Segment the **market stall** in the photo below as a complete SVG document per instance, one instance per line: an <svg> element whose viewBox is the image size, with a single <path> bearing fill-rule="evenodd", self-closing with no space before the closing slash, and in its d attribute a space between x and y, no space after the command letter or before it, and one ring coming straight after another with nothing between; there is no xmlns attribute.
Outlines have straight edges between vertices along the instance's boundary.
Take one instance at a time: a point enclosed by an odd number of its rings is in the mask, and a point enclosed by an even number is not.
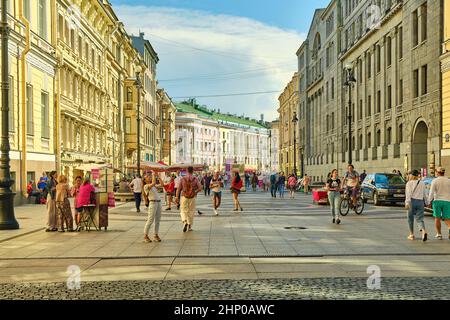
<svg viewBox="0 0 450 320"><path fill-rule="evenodd" d="M114 175L116 171L110 164L83 164L75 169L81 171L82 171L84 176L89 176L91 183L95 188L95 198L94 203L96 207L92 206L91 213L91 218L88 226L97 230L103 228L106 232L108 225L108 213L109 207L115 207L114 192L113 193L114 185Z"/></svg>

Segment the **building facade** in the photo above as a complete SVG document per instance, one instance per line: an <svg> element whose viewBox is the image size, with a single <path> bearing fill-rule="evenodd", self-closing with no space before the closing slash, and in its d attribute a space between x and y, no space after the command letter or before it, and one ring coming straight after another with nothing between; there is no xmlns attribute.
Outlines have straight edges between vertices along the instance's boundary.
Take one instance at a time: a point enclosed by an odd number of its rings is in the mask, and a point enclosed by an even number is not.
<svg viewBox="0 0 450 320"><path fill-rule="evenodd" d="M247 169L262 171L269 171L270 158L269 127L262 121L258 121L248 118L215 112L196 104L194 100L176 104L177 111L176 118L176 133L177 163L195 163L206 164L210 170L225 170L226 164L244 164Z"/></svg>
<svg viewBox="0 0 450 320"><path fill-rule="evenodd" d="M270 171L279 171L283 170L280 166L279 157L280 153L279 149L280 143L280 122L278 118L277 120L273 121L270 124L269 139L269 158L270 156L269 165Z"/></svg>
<svg viewBox="0 0 450 320"><path fill-rule="evenodd" d="M286 87L283 92L279 97L279 110L278 108L280 126L279 135L279 156L280 170L285 172L286 174L290 174L294 172L294 167L296 167L298 172L300 161L298 150L300 148L294 148L294 130L296 130L296 144L299 145L300 138L299 136L298 123L293 123L294 116L298 117L299 105L299 80L298 73L295 73L291 80ZM294 152L298 152L295 158L296 162L294 165Z"/></svg>
<svg viewBox="0 0 450 320"><path fill-rule="evenodd" d="M443 29L443 38L441 62L442 80L442 139L441 164L446 168L450 168L450 0L444 0Z"/></svg>
<svg viewBox="0 0 450 320"><path fill-rule="evenodd" d="M168 95L163 89L158 89L157 92L158 107L162 114L161 119L161 126L162 130L161 141L161 160L165 163L170 165L176 161L176 153L175 136L176 128L175 124L176 116L176 108L170 97Z"/></svg>
<svg viewBox="0 0 450 320"><path fill-rule="evenodd" d="M52 31L54 27L52 20L52 2L40 0L36 1L17 1L9 0L8 5L8 19L10 28L9 45L9 64L10 94L9 117L11 172L12 178L15 182L12 188L18 194L15 198L15 203L20 203L26 193L27 182L31 181L36 182L44 171L50 171L55 169L55 140L54 136L55 126L54 96L55 92L55 70L57 63L54 51L55 36Z"/></svg>
<svg viewBox="0 0 450 320"><path fill-rule="evenodd" d="M144 33L140 33L138 37L134 36L131 36L132 43L135 49L138 51L145 66L142 75L142 80L143 100L141 104L142 134L141 159L154 162L160 159L161 151L161 139L160 135L161 127L161 116L158 103L157 102L157 95L156 66L159 61L158 56L149 41L144 38Z"/></svg>
<svg viewBox="0 0 450 320"><path fill-rule="evenodd" d="M306 78L306 92L300 81L300 102L306 97L305 112L300 111L302 121L301 130L306 129L305 142L305 172L313 177L315 181L322 181L333 167L344 171L349 160L349 129L351 129L352 160L357 170L373 172L417 169L432 174L436 165L441 163L441 129L440 76L439 64L441 37L439 32L431 32L431 24L440 30L443 12L441 2L432 0L425 1L410 0L400 1L332 1L327 9L317 10L308 38L298 52L300 79ZM357 82L350 82L351 100L347 83L349 68Z"/></svg>

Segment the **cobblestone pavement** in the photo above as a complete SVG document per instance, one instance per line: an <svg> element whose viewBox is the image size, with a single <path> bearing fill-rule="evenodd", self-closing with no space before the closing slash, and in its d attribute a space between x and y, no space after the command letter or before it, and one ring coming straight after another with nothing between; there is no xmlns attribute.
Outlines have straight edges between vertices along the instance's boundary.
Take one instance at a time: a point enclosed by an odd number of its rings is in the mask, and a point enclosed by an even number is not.
<svg viewBox="0 0 450 320"><path fill-rule="evenodd" d="M130 300L142 299L149 300L348 300L385 300L450 299L450 277L441 278L394 278L382 279L380 290L371 290L367 288L367 278L324 278L285 280L281 279L273 280L208 280L186 281L136 281L81 283L81 290L68 290L65 283L27 284L0 284L0 299L29 300L95 300L102 299L115 300L119 299Z"/></svg>

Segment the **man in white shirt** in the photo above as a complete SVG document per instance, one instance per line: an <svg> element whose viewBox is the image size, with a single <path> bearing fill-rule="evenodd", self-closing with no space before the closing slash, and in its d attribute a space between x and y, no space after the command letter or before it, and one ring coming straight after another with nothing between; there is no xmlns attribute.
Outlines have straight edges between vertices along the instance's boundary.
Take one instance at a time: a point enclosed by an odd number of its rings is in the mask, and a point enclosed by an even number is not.
<svg viewBox="0 0 450 320"><path fill-rule="evenodd" d="M140 210L140 207L142 199L142 191L143 183L140 175L137 175L132 181L129 186L132 190L134 194L136 209L136 210L139 214Z"/></svg>
<svg viewBox="0 0 450 320"><path fill-rule="evenodd" d="M449 229L449 239L450 237L450 181L445 175L445 168L439 167L437 170L437 178L432 182L428 200L429 203L433 202L433 216L435 217L436 237L437 239L442 240L441 227L441 220L443 220L447 225Z"/></svg>

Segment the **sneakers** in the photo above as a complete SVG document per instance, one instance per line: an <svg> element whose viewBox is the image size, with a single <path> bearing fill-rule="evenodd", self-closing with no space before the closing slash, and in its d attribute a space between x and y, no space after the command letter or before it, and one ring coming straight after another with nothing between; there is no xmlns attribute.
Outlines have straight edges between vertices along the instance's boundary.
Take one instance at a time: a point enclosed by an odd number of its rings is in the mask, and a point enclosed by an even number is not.
<svg viewBox="0 0 450 320"><path fill-rule="evenodd" d="M191 225L188 225L188 231L193 231Z"/></svg>
<svg viewBox="0 0 450 320"><path fill-rule="evenodd" d="M199 210L198 209L198 214L200 215L204 214Z"/></svg>
<svg viewBox="0 0 450 320"><path fill-rule="evenodd" d="M159 236L157 235L154 236L154 241L159 242L161 242L161 240Z"/></svg>
<svg viewBox="0 0 450 320"><path fill-rule="evenodd" d="M153 241L147 236L144 237L144 242L146 243L150 243Z"/></svg>
<svg viewBox="0 0 450 320"><path fill-rule="evenodd" d="M441 234L438 234L434 237L439 240L443 240L443 238Z"/></svg>
<svg viewBox="0 0 450 320"><path fill-rule="evenodd" d="M136 212L139 213L141 212L140 209L137 209Z"/></svg>
<svg viewBox="0 0 450 320"><path fill-rule="evenodd" d="M171 208L166 208L165 211L171 211Z"/></svg>
<svg viewBox="0 0 450 320"><path fill-rule="evenodd" d="M339 225L341 222L342 221L338 218L336 221L336 225L337 223Z"/></svg>
<svg viewBox="0 0 450 320"><path fill-rule="evenodd" d="M422 238L422 241L425 242L428 240L428 235L429 234L425 233Z"/></svg>
<svg viewBox="0 0 450 320"><path fill-rule="evenodd" d="M218 209L214 209L214 212L217 217L219 214L217 210Z"/></svg>
<svg viewBox="0 0 450 320"><path fill-rule="evenodd" d="M187 232L188 226L188 224L186 223L184 223L183 232Z"/></svg>
<svg viewBox="0 0 450 320"><path fill-rule="evenodd" d="M336 221L336 219L334 217L332 220L333 225Z"/></svg>

